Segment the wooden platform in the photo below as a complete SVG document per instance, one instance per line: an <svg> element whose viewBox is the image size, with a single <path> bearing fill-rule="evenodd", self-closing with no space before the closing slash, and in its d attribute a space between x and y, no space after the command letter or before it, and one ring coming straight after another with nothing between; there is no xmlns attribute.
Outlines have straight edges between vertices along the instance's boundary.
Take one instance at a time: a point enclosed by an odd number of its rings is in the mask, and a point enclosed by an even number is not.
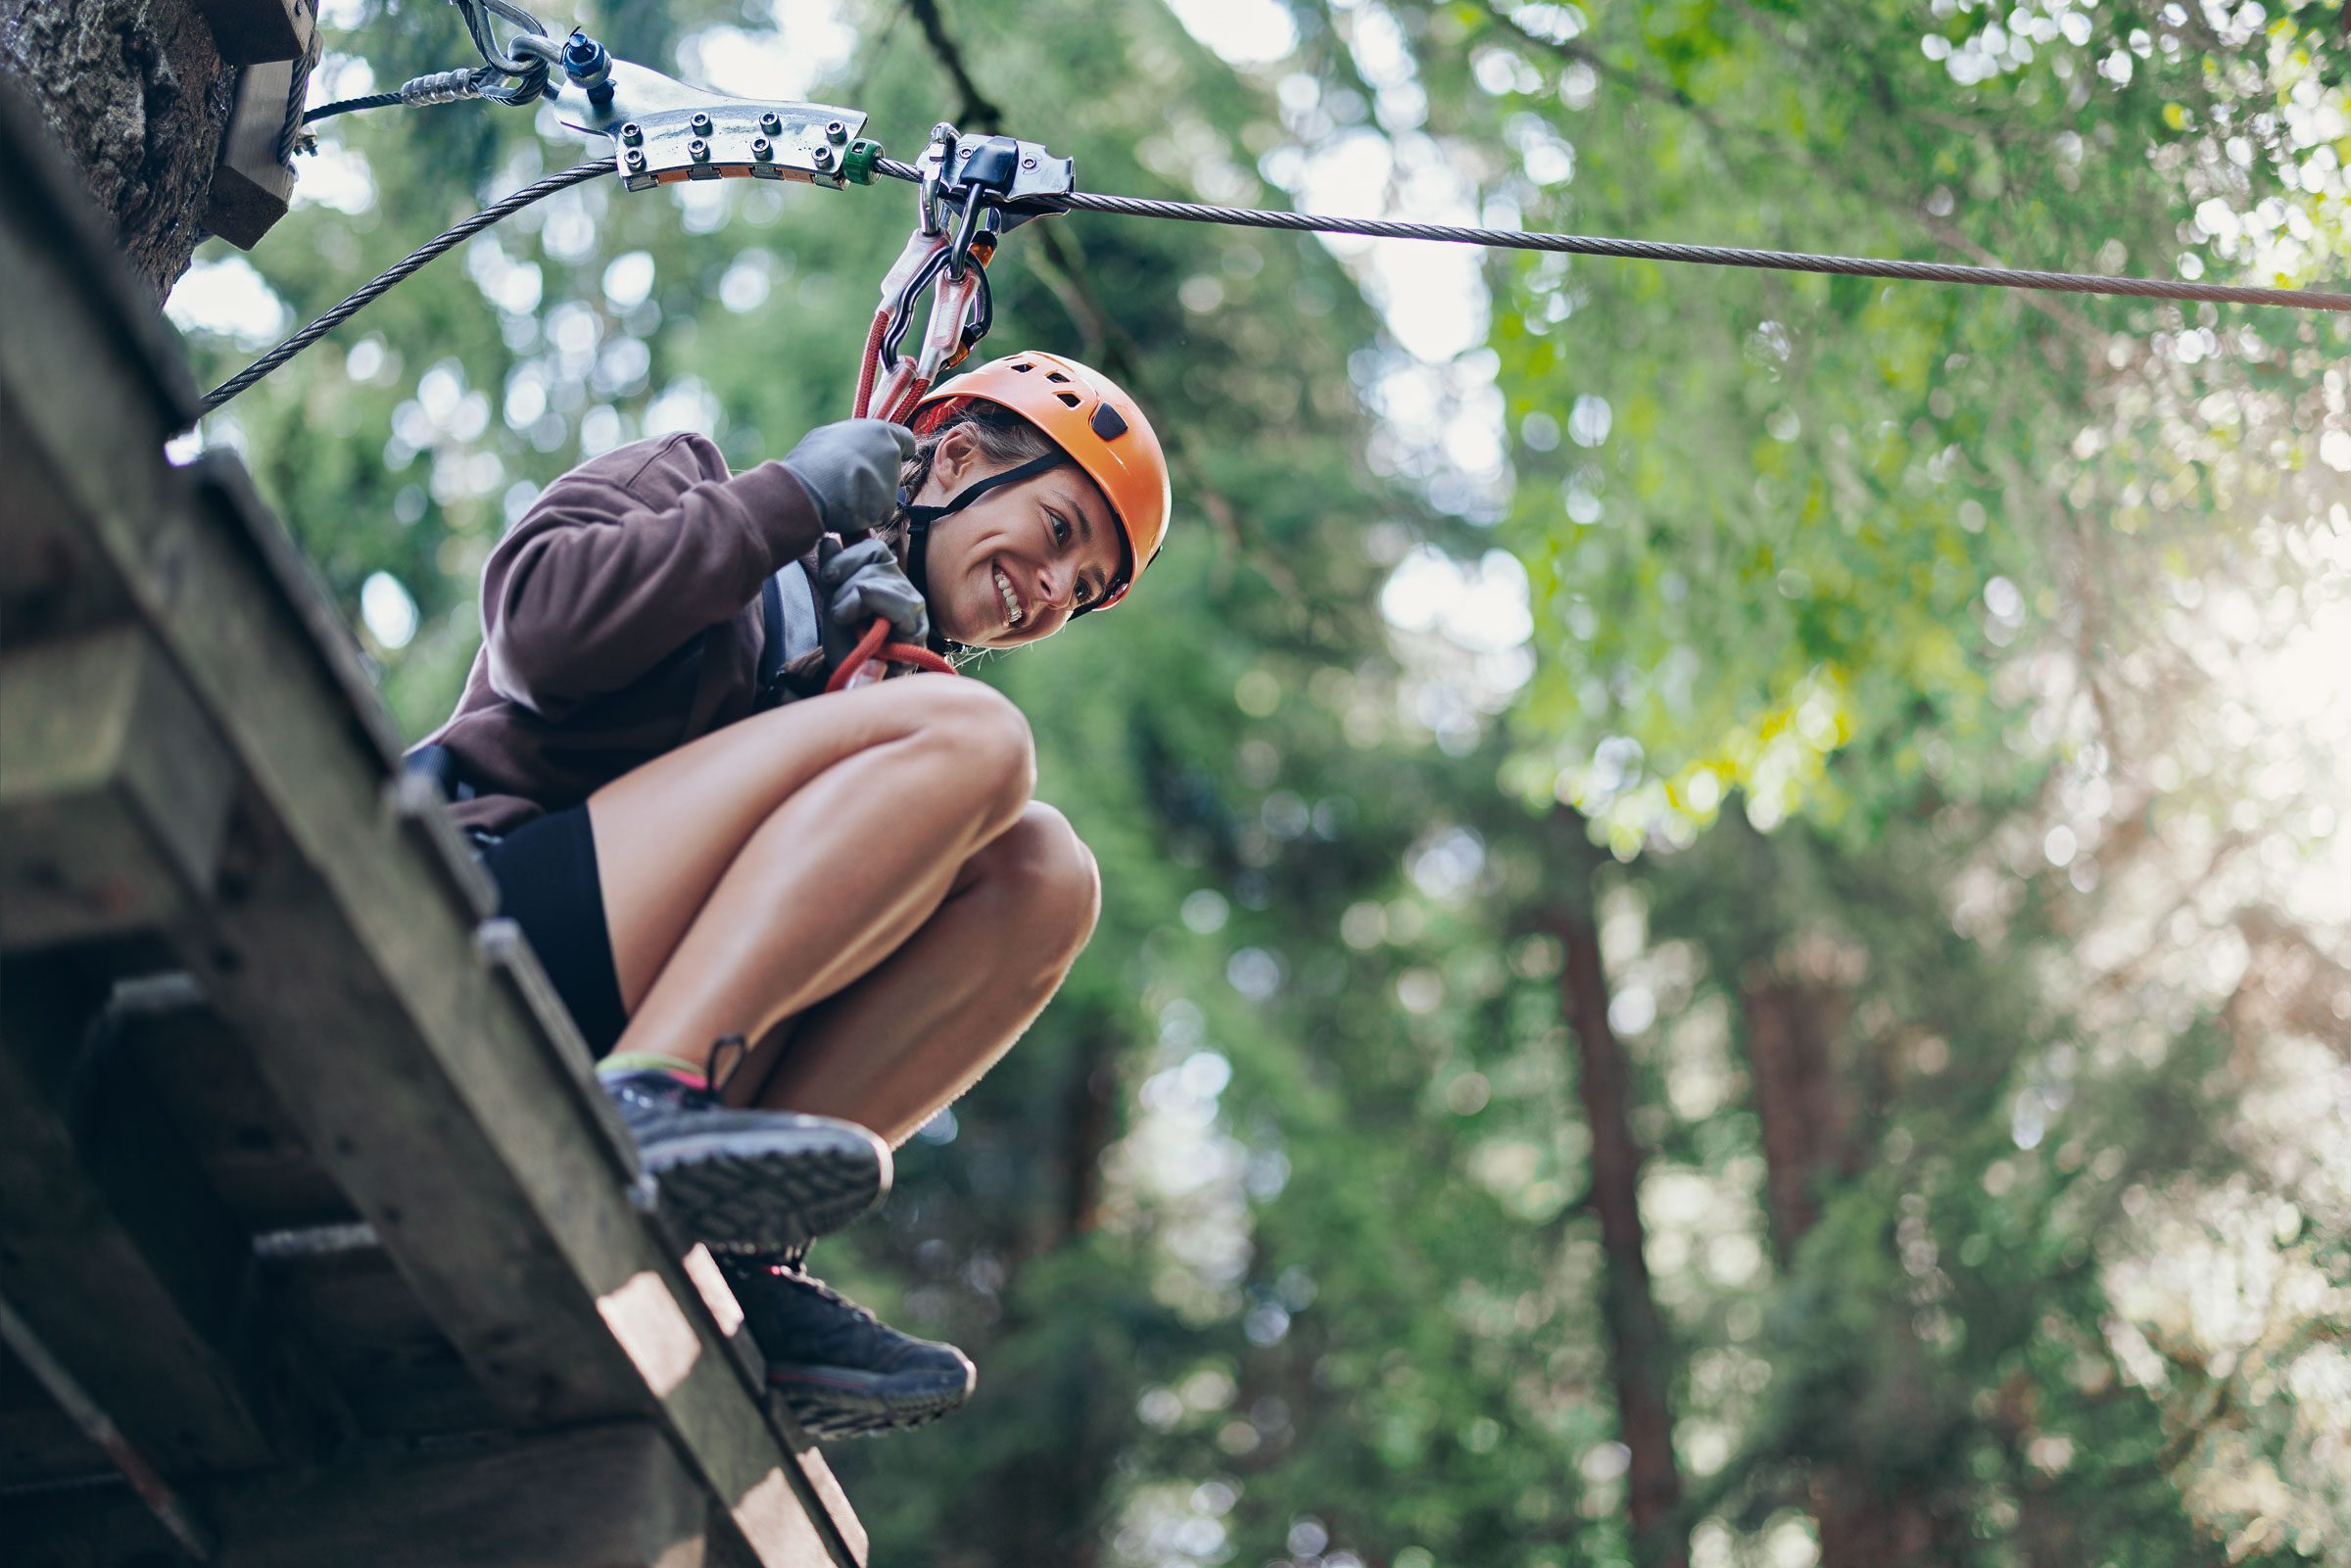
<svg viewBox="0 0 2351 1568"><path fill-rule="evenodd" d="M124 275L19 102L0 78L0 267L12 298L0 325L0 1562L110 1568L190 1561L238 1565L772 1565L862 1564L865 1537L820 1455L773 1402L717 1270L668 1233L578 1036L429 789L398 774L394 734L330 602L233 459L170 466L163 447L196 407L174 339Z"/></svg>

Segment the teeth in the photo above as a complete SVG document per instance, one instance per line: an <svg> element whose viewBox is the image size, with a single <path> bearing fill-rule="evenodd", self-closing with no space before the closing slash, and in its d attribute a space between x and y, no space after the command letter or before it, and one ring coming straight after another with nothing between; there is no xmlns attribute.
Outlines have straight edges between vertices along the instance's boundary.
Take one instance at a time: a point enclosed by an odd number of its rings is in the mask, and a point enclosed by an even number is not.
<svg viewBox="0 0 2351 1568"><path fill-rule="evenodd" d="M1001 600L1004 606L1008 625L1017 627L1024 618L1018 599L1000 567L991 567L993 579Z"/></svg>

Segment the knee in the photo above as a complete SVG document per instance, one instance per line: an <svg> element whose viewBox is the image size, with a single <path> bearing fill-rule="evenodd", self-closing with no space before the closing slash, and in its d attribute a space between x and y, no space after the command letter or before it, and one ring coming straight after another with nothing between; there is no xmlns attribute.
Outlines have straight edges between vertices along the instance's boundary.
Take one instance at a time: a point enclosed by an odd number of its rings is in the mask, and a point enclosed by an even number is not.
<svg viewBox="0 0 2351 1568"><path fill-rule="evenodd" d="M1091 937L1100 910L1100 878L1095 858L1061 812L1049 805L1030 801L1012 826L975 858L991 901L1001 910L1006 941L1020 954L1033 958L1050 981L1056 984Z"/></svg>
<svg viewBox="0 0 2351 1568"><path fill-rule="evenodd" d="M1010 831L1005 825L1017 825L1034 787L1035 764L1032 730L1019 708L1001 693L976 681L924 675L907 681L920 706L913 738L925 750L938 759L953 786L983 816L986 832Z"/></svg>

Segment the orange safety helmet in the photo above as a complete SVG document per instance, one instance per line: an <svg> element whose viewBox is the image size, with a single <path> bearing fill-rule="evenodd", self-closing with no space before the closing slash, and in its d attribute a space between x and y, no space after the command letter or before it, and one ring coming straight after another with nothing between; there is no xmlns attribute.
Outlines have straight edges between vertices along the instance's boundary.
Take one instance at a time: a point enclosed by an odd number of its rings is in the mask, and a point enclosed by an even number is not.
<svg viewBox="0 0 2351 1568"><path fill-rule="evenodd" d="M928 434L943 426L962 403L984 402L1008 409L1037 427L1097 485L1117 518L1128 545L1128 569L1094 609L1108 608L1125 596L1164 544L1172 499L1168 464L1160 442L1135 400L1104 375L1064 356L1032 351L1003 356L954 378L919 400L908 421L917 434Z"/></svg>

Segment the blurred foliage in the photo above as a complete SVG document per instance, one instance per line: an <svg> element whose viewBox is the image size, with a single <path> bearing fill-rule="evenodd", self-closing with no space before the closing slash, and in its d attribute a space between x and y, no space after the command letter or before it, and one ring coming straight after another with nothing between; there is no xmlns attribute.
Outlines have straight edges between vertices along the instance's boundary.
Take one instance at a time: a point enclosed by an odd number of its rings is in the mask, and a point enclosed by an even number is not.
<svg viewBox="0 0 2351 1568"><path fill-rule="evenodd" d="M887 1214L818 1261L897 1322L965 1344L984 1371L973 1407L938 1428L835 1454L886 1563L1534 1568L1633 1561L1604 1276L1555 917L1596 910L1646 1164L1639 1192L1694 1564L2350 1562L2350 969L2338 835L2351 733L2309 673L2351 657L2351 382L2339 324L2268 313L1501 255L1484 264L1485 344L1433 364L1411 347L1385 249L1077 216L1016 232L996 266L996 349L1033 342L1119 366L1173 439L1180 520L1145 599L1050 645L980 667L1033 718L1043 795L1070 813L1105 869L1103 925L1066 990L996 1074L908 1147ZM1040 3L930 12L979 92L1100 189L1291 206L1323 170L1369 161L1403 212L1437 197L1527 225L1735 244L2340 285L2350 252L2339 8L2176 6L1372 4L1179 8L1237 67L1161 9ZM872 290L911 216L908 192L714 184L635 196L600 181L475 239L216 418L344 602L408 734L438 722L474 649L480 562L536 487L587 452L664 428L706 428L744 465L845 410ZM554 118L466 105L330 120L293 214L253 259L291 317L307 318L457 215L585 153ZM587 18L621 54L745 92L762 76L857 108L899 156L968 104L915 8L685 4ZM345 7L314 98L460 63L463 34L447 9L409 0ZM1808 1124L1821 1158L1789 1170L1761 1035L1773 1008L1807 1021L1830 1081ZM1856 1558L1837 1534L1855 1515L1907 1531L1897 1549ZM259 342L196 330L199 368L217 380ZM1576 836L1584 821L1615 855L1595 878ZM213 252L194 281L216 291L243 264Z"/></svg>

